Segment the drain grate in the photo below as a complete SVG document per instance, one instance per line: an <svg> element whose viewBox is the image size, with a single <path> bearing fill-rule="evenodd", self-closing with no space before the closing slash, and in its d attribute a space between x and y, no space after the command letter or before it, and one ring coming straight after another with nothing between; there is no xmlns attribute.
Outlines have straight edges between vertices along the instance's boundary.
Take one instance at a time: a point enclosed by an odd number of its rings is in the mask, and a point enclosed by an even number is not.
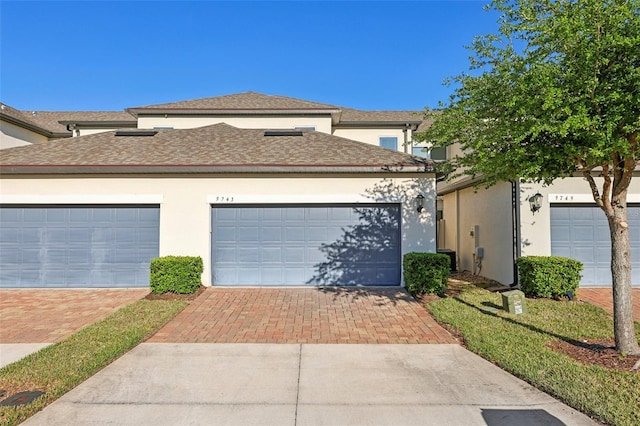
<svg viewBox="0 0 640 426"><path fill-rule="evenodd" d="M25 405L30 403L37 398L45 394L44 392L38 391L27 391L25 392L21 392L14 395L1 401L0 402L0 406L16 406Z"/></svg>

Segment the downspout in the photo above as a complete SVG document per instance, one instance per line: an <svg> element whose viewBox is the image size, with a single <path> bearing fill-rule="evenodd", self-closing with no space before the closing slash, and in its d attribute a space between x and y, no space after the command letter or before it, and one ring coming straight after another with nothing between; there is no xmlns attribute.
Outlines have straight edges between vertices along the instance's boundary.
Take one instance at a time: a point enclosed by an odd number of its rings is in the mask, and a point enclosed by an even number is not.
<svg viewBox="0 0 640 426"><path fill-rule="evenodd" d="M408 153L408 129L410 125L406 123L402 130L404 135L404 140L403 145L404 153Z"/></svg>
<svg viewBox="0 0 640 426"><path fill-rule="evenodd" d="M518 271L517 266L517 259L521 258L521 253L520 212L519 191L520 193L519 180L511 180L512 196L512 228L513 250L513 281L510 287L519 287Z"/></svg>

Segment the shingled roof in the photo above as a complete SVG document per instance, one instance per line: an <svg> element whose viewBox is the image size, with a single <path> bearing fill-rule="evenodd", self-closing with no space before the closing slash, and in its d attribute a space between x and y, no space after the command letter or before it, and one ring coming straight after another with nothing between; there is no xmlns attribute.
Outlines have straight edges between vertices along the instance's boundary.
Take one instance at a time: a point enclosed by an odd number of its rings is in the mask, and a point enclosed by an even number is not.
<svg viewBox="0 0 640 426"><path fill-rule="evenodd" d="M105 125L112 128L122 127L128 124L135 126L138 122L132 115L126 112L110 111L33 111L31 114L31 119L44 128L55 133L66 133L72 135L67 129L67 124L89 124L98 127L104 127Z"/></svg>
<svg viewBox="0 0 640 426"><path fill-rule="evenodd" d="M11 148L0 151L0 174L56 173L240 173L341 173L394 171L399 172L419 172L432 171L432 163L428 160L367 144L314 131L277 131L268 136L269 131L257 129L239 129L223 123L192 129L172 129L153 131L129 130L125 132L111 131L35 145Z"/></svg>
<svg viewBox="0 0 640 426"><path fill-rule="evenodd" d="M420 124L423 120L423 113L420 111L395 111L391 110L377 111L371 111L359 110L348 108L341 108L342 112L340 119L340 124L367 123L396 123Z"/></svg>
<svg viewBox="0 0 640 426"><path fill-rule="evenodd" d="M0 104L0 117L15 124L25 127L50 138L63 137L69 137L73 134L67 129L67 124L83 124L98 128L103 127L117 128L122 127L135 127L137 120L130 114L126 112L110 111L30 111L18 110L5 104Z"/></svg>
<svg viewBox="0 0 640 426"><path fill-rule="evenodd" d="M205 111L229 111L236 112L240 110L265 110L269 111L292 110L298 111L305 110L325 111L330 112L340 110L337 106L304 100L282 96L268 95L255 92L246 92L241 93L176 102L152 105L140 107L128 108L131 113L176 110Z"/></svg>

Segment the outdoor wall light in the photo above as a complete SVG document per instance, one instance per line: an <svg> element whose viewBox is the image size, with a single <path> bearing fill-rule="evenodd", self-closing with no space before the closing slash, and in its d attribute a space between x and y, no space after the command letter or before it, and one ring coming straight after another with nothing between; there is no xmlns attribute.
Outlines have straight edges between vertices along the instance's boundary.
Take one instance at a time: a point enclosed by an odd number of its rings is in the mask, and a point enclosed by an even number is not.
<svg viewBox="0 0 640 426"><path fill-rule="evenodd" d="M542 201L543 197L539 192L532 196L528 199L532 213L534 213L540 210L542 206Z"/></svg>
<svg viewBox="0 0 640 426"><path fill-rule="evenodd" d="M416 200L417 212L420 213L424 210L424 198L425 198L422 194L418 194L415 199Z"/></svg>

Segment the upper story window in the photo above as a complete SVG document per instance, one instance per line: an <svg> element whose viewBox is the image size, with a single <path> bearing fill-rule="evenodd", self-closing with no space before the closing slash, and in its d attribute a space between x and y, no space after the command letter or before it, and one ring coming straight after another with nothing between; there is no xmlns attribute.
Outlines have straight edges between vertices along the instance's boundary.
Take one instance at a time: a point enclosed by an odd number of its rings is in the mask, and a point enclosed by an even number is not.
<svg viewBox="0 0 640 426"><path fill-rule="evenodd" d="M316 126L295 126L294 129L299 130L310 130L314 131L316 130Z"/></svg>
<svg viewBox="0 0 640 426"><path fill-rule="evenodd" d="M379 144L380 146L385 148L394 150L398 151L398 138L396 137L380 137L379 140Z"/></svg>
<svg viewBox="0 0 640 426"><path fill-rule="evenodd" d="M412 155L425 158L429 158L435 161L442 161L446 160L446 147L438 147L429 149L425 147L415 146L412 149Z"/></svg>

